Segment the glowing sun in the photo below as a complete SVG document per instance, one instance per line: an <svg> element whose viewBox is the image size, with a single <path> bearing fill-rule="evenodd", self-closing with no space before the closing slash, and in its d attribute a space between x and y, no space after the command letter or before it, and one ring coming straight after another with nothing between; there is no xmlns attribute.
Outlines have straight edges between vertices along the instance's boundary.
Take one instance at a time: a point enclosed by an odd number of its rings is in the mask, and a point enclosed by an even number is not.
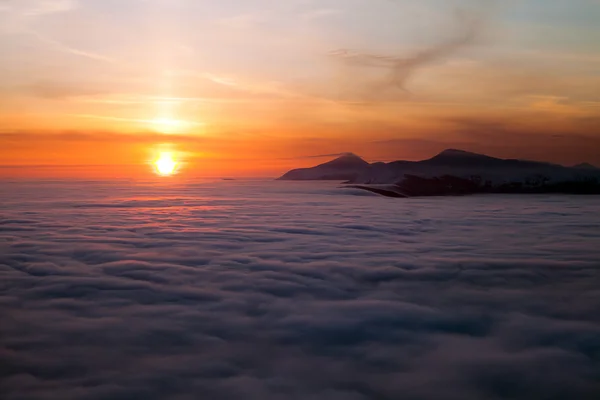
<svg viewBox="0 0 600 400"><path fill-rule="evenodd" d="M172 175L176 173L178 164L174 158L173 153L169 152L160 152L158 159L154 163L155 170L159 175L164 176L168 176Z"/></svg>

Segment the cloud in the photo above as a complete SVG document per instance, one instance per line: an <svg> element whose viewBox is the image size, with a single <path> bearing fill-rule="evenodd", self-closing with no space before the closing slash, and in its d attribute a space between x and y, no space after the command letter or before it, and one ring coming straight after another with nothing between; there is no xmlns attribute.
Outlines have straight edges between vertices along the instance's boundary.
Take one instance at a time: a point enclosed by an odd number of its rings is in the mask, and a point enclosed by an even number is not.
<svg viewBox="0 0 600 400"><path fill-rule="evenodd" d="M20 32L26 30L36 21L42 18L71 11L78 7L78 2L75 0L2 0L0 3L0 21L2 24L0 31L4 33Z"/></svg>
<svg viewBox="0 0 600 400"><path fill-rule="evenodd" d="M315 8L317 9L312 9L301 14L301 18L311 21L323 19L338 16L343 15L344 12L340 9L334 8Z"/></svg>
<svg viewBox="0 0 600 400"><path fill-rule="evenodd" d="M284 158L287 160L309 159L318 158L326 158L339 157L349 155L353 155L353 153L349 152L345 152L341 153L335 153L325 154L311 155L301 156L290 158Z"/></svg>
<svg viewBox="0 0 600 400"><path fill-rule="evenodd" d="M38 32L32 30L28 30L27 33L31 35L40 41L52 47L53 48L62 52L78 56L97 61L114 65L122 65L121 62L111 57L98 53L90 51L80 49L69 46L61 42L46 36Z"/></svg>
<svg viewBox="0 0 600 400"><path fill-rule="evenodd" d="M548 116L546 121L552 121L552 130L532 122L540 116L525 115L520 118L506 118L465 113L460 116L444 117L425 115L430 127L391 126L357 122L350 128L334 126L329 134L297 138L249 129L214 129L208 120L204 128L200 121L182 120L182 124L191 128L189 133L166 135L149 131L154 123L148 120L123 118L109 115L79 114L70 116L85 119L103 119L127 122L141 126L142 131L135 133L120 133L109 130L82 131L78 130L53 131L13 130L0 133L0 144L5 162L28 152L37 159L33 164L43 164L47 154L54 154L53 164L76 153L81 164L89 164L86 158L97 143L110 148L106 154L123 153L123 164L142 162L146 159L131 158L131 150L166 142L200 155L200 159L212 154L211 161L202 162L203 168L208 167L218 159L222 159L224 168L241 173L251 165L262 164L272 176L277 176L292 168L313 166L311 159L339 157L341 150L358 154L370 161L420 160L428 158L448 148L458 148L504 158L519 158L573 165L585 162L600 166L598 151L600 140L594 130L596 119L585 117L553 120L557 116ZM240 160L252 160L252 163L240 164ZM104 156L99 152L95 164ZM315 153L314 149L321 149L324 153ZM364 136L364 132L369 132L369 137Z"/></svg>
<svg viewBox="0 0 600 400"><path fill-rule="evenodd" d="M37 81L32 84L19 87L16 89L44 99L69 99L90 96L104 95L108 92L105 88L101 88L96 85L77 83L71 83L48 81Z"/></svg>
<svg viewBox="0 0 600 400"><path fill-rule="evenodd" d="M589 118L578 118L570 120L566 123L557 120L554 129L534 126L526 121L509 121L472 117L447 118L447 132L454 132L459 135L463 142L470 142L472 147L484 152L493 152L508 158L528 158L543 161L552 161L569 165L576 164L586 159L597 160L595 149L600 148L600 140L595 131L588 129Z"/></svg>
<svg viewBox="0 0 600 400"><path fill-rule="evenodd" d="M401 202L351 194L331 186L241 181L227 182L151 183L16 182L2 184L0 229L0 313L1 390L5 399L113 399L118 398L181 399L204 397L215 399L367 399L596 398L600 390L598 264L598 221L595 199L505 197L422 199Z"/></svg>
<svg viewBox="0 0 600 400"><path fill-rule="evenodd" d="M330 52L331 56L339 60L345 65L364 71L370 69L384 70L384 77L374 83L370 89L371 93L375 93L392 88L408 91L406 85L412 76L425 66L439 61L452 55L461 49L473 43L479 37L485 23L483 15L469 14L462 12L457 12L457 32L444 34L449 39L430 47L408 55L390 56L351 51L347 49L341 49Z"/></svg>
<svg viewBox="0 0 600 400"><path fill-rule="evenodd" d="M65 12L75 9L77 6L77 0L3 0L0 4L0 12L6 12L16 16L20 15L22 16L37 17L45 15L54 14Z"/></svg>
<svg viewBox="0 0 600 400"><path fill-rule="evenodd" d="M51 133L44 132L39 133L15 131L2 133L0 138L4 144L9 143L41 143L57 145L64 143L89 142L124 143L131 143L154 144L158 142L164 142L166 137L164 133L152 132L128 133L120 133L101 131L67 131ZM171 142L189 144L202 140L197 135L183 134L169 134L167 139ZM118 120L131 121L128 119L124 119L114 118ZM145 120L133 120L140 122L149 122ZM87 116L94 119L97 116Z"/></svg>
<svg viewBox="0 0 600 400"><path fill-rule="evenodd" d="M512 118L476 115L470 113L459 116L429 119L436 123L430 128L420 130L412 134L407 134L398 128L397 134L389 133L384 137L362 144L362 153L370 159L385 161L394 161L399 159L422 160L430 157L446 149L457 148L498 157L527 159L569 165L579 164L585 160L593 164L600 162L596 149L600 148L600 138L592 126L597 119L588 117L563 119L555 119L556 115L547 116L545 125L533 123L541 116L526 114L518 118Z"/></svg>

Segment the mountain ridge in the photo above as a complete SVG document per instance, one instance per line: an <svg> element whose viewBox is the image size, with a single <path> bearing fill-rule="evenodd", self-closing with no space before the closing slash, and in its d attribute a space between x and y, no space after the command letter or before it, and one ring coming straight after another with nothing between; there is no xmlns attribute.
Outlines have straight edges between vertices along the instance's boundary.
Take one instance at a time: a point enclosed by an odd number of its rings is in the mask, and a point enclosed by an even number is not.
<svg viewBox="0 0 600 400"><path fill-rule="evenodd" d="M311 168L294 169L281 176L278 180L338 180L355 185L387 185L406 186L410 184L413 195L423 192L423 187L427 186L427 193L447 192L451 194L454 190L446 190L451 186L461 186L461 193L471 190L479 190L485 186L489 191L501 187L503 191L526 192L549 190L551 186L574 192L595 190L593 185L600 180L600 170L586 163L573 167L568 167L546 162L516 159L504 159L457 149L447 149L430 158L419 161L409 161L401 160L384 163L379 162L371 163L352 153L346 153L335 159ZM587 185L581 190L579 183ZM467 184L466 180L476 185ZM600 192L600 183L597 191Z"/></svg>

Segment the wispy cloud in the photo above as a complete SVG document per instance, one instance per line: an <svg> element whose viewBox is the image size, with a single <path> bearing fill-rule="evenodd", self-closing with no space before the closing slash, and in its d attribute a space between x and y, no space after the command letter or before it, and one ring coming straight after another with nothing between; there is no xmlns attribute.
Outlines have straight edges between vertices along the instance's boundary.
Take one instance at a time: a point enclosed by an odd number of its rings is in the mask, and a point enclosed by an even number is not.
<svg viewBox="0 0 600 400"><path fill-rule="evenodd" d="M328 158L345 156L350 155L354 155L354 153L348 152L343 152L341 153L334 153L326 154L310 155L300 156L288 158L281 158L278 160L294 160L309 159L313 159Z"/></svg>
<svg viewBox="0 0 600 400"><path fill-rule="evenodd" d="M182 128L185 127L200 126L204 126L205 123L196 121L188 120L166 120L158 118L156 119L150 119L130 118L110 116L103 115L89 114L69 114L69 116L76 118L96 119L127 122L143 124L147 126L166 125L171 123L176 124L180 124Z"/></svg>
<svg viewBox="0 0 600 400"><path fill-rule="evenodd" d="M449 56L466 46L474 42L480 33L483 22L481 17L460 12L457 17L460 32L448 34L450 39L424 50L408 55L392 56L355 52L345 49L336 50L331 52L331 56L342 61L347 66L358 68L379 68L385 70L385 77L370 89L374 91L379 91L394 87L407 91L406 83L420 68Z"/></svg>
<svg viewBox="0 0 600 400"><path fill-rule="evenodd" d="M252 95L257 95L270 96L288 99L306 99L317 100L317 98L309 94L304 93L300 90L293 90L289 85L284 82L275 80L267 81L261 80L257 80L224 74L203 71L185 70L177 70L176 74L182 76L187 76L209 81L219 85ZM234 97L231 101L240 101Z"/></svg>
<svg viewBox="0 0 600 400"><path fill-rule="evenodd" d="M60 13L72 10L78 7L78 3L76 0L2 0L0 3L0 12L8 13L17 16L37 17L45 15Z"/></svg>
<svg viewBox="0 0 600 400"><path fill-rule="evenodd" d="M62 42L49 37L42 34L36 31L32 30L27 30L27 33L44 43L59 51L66 53L71 54L101 62L108 63L114 65L123 65L122 63L114 58L101 54L91 51L84 50L69 46Z"/></svg>
<svg viewBox="0 0 600 400"><path fill-rule="evenodd" d="M33 16L39 16L51 14L60 13L72 10L78 7L78 2L75 0L43 0L27 1L19 0L19 4L29 4L29 7L25 7L23 10L24 15Z"/></svg>
<svg viewBox="0 0 600 400"><path fill-rule="evenodd" d="M304 12L301 16L302 18L311 21L318 20L331 17L342 15L343 13L342 9L332 8L319 8Z"/></svg>
<svg viewBox="0 0 600 400"><path fill-rule="evenodd" d="M27 29L39 19L57 14L68 12L77 8L79 3L75 0L2 0L0 3L0 32L21 32Z"/></svg>
<svg viewBox="0 0 600 400"><path fill-rule="evenodd" d="M253 13L244 14L223 18L217 21L216 20L216 25L221 26L228 29L243 30L251 29L262 24L266 23L268 19L264 13L260 12Z"/></svg>

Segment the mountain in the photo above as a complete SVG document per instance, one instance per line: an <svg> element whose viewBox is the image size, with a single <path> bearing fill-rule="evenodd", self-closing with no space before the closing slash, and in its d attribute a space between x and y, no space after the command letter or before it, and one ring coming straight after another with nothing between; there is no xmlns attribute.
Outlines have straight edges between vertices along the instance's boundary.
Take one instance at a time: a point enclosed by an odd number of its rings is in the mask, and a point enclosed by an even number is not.
<svg viewBox="0 0 600 400"><path fill-rule="evenodd" d="M347 153L333 160L316 166L311 168L293 169L278 179L282 180L351 180L356 178L370 168L370 164L358 156L352 153Z"/></svg>
<svg viewBox="0 0 600 400"><path fill-rule="evenodd" d="M458 194L465 194L477 192L528 193L539 192L600 193L600 170L588 164L581 164L575 167L569 167L543 162L512 159L503 159L456 149L447 149L429 159L421 161L396 161L388 163L368 163L359 157L350 153L316 167L293 170L282 176L280 180L339 180L379 194L392 193L394 197L403 197L423 195Z"/></svg>
<svg viewBox="0 0 600 400"><path fill-rule="evenodd" d="M583 162L585 163L578 164L574 166L573 167L573 168L582 169L590 169L594 170L599 168L593 165L588 163Z"/></svg>
<svg viewBox="0 0 600 400"><path fill-rule="evenodd" d="M480 154L454 149L447 149L435 156L422 162L431 165L454 167L489 167L500 166L504 160Z"/></svg>
<svg viewBox="0 0 600 400"><path fill-rule="evenodd" d="M331 168L348 169L361 168L371 165L360 157L352 153L346 153L341 156L333 160L323 164L320 166Z"/></svg>
<svg viewBox="0 0 600 400"><path fill-rule="evenodd" d="M426 164L432 166L458 167L465 168L530 168L554 166L557 165L541 162L512 159L502 159L480 154L454 149L449 149L443 151L429 160L422 161L422 164Z"/></svg>

